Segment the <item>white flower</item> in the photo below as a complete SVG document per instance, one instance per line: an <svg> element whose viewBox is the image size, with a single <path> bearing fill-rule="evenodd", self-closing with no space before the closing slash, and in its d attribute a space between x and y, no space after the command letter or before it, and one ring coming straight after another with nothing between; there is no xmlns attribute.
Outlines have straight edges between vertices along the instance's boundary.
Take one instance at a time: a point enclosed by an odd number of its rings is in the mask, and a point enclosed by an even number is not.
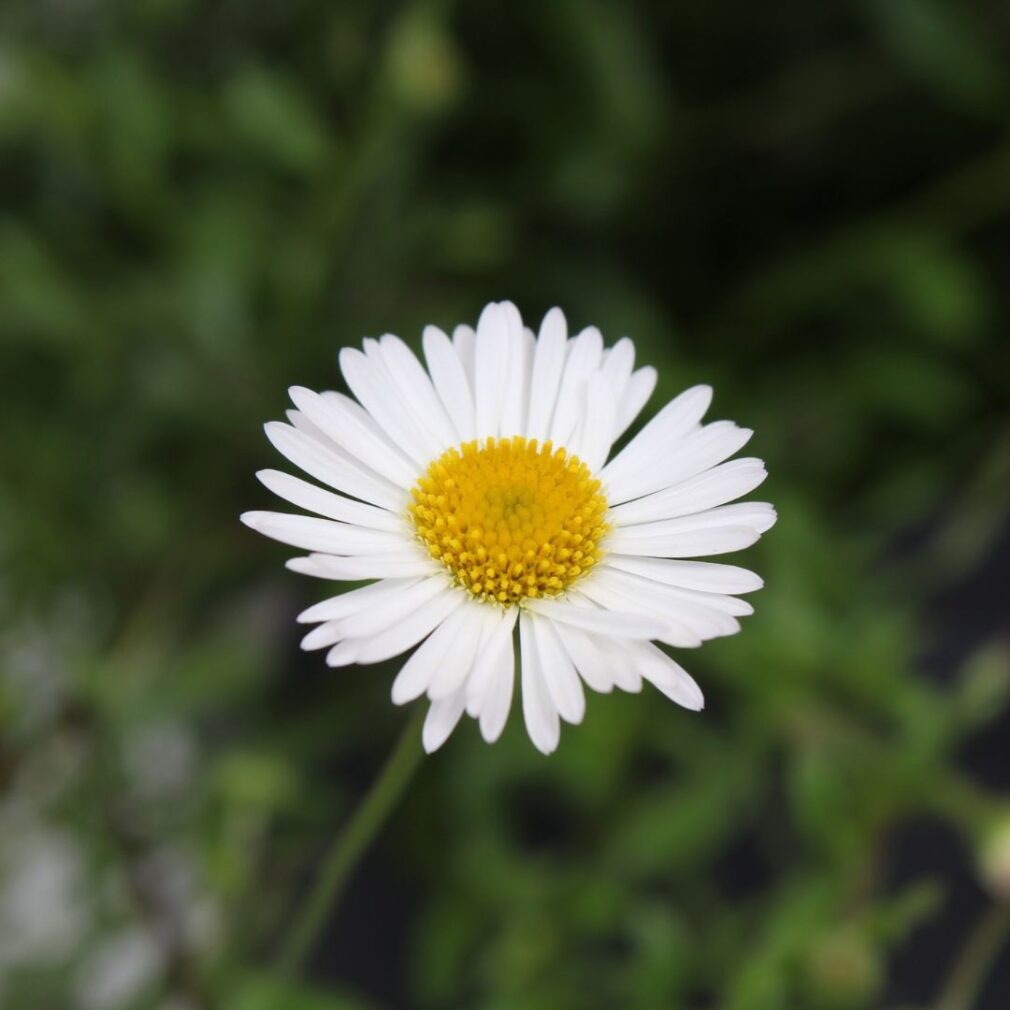
<svg viewBox="0 0 1010 1010"><path fill-rule="evenodd" d="M163 969L164 954L154 937L138 927L129 927L102 941L84 962L78 972L76 987L76 1004L84 1010L110 1010L134 1002L143 991L152 985Z"/></svg>
<svg viewBox="0 0 1010 1010"><path fill-rule="evenodd" d="M509 713L517 657L525 722L534 746L548 754L559 744L559 717L576 725L584 715L583 683L600 692L640 690L643 678L686 709L701 710L704 699L695 681L655 643L688 648L740 630L738 619L753 609L735 595L761 588L761 578L739 567L690 559L747 548L776 521L768 503L725 504L752 491L767 475L762 461L752 458L727 461L752 435L728 420L701 425L713 391L705 385L689 389L667 405L608 462L612 447L639 414L657 383L654 368L634 369L634 345L626 337L607 350L594 326L569 339L563 312L552 308L534 337L510 302L487 305L475 327L457 326L451 340L435 326L423 331L425 368L401 340L389 335L340 352L342 373L355 397L294 387L289 422L267 424L267 437L288 460L339 495L273 469L257 474L271 491L314 516L256 512L243 515L244 523L274 539L313 553L287 562L290 569L329 580L375 580L309 608L298 619L319 625L303 639L303 649L327 648L329 666L385 661L421 643L396 676L391 697L399 705L426 694L431 702L423 732L423 747L432 752L444 742L464 712L476 719L487 742L498 739Z"/></svg>

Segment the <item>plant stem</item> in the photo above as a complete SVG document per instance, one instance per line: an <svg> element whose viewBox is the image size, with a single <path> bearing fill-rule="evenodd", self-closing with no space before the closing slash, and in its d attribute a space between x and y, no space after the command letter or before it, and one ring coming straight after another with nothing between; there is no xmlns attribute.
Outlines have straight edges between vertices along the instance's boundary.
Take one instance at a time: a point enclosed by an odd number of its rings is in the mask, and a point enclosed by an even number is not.
<svg viewBox="0 0 1010 1010"><path fill-rule="evenodd" d="M421 706L406 724L397 743L369 790L351 818L333 840L325 856L315 885L298 910L280 950L276 965L282 973L293 974L300 968L350 874L389 816L419 764L423 753L419 739L419 727L425 715Z"/></svg>
<svg viewBox="0 0 1010 1010"><path fill-rule="evenodd" d="M979 991L985 980L992 963L1010 932L1010 905L998 904L992 906L979 920L967 938L955 962L936 1004L936 1010L971 1010Z"/></svg>

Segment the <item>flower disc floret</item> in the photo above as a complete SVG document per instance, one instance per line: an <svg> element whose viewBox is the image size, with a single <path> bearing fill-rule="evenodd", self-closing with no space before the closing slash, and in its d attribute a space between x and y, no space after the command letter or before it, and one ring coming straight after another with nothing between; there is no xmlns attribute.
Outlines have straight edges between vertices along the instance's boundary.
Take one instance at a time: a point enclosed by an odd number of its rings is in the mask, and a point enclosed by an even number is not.
<svg viewBox="0 0 1010 1010"><path fill-rule="evenodd" d="M601 559L600 543L606 532L607 503L599 482L578 457L552 445L518 437L472 441L449 449L431 464L413 489L409 511L419 537L430 554L447 568L457 582L477 598L509 606L528 598L556 596L573 584Z"/></svg>

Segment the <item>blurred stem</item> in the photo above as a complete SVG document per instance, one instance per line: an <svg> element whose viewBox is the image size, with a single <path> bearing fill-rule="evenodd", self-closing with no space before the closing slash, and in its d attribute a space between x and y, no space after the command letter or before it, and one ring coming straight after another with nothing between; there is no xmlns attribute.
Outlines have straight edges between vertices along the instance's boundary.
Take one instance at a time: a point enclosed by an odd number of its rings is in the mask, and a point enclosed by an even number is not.
<svg viewBox="0 0 1010 1010"><path fill-rule="evenodd" d="M971 1010L992 963L1010 933L1010 905L998 904L993 906L983 915L967 938L937 1001L936 1010Z"/></svg>
<svg viewBox="0 0 1010 1010"><path fill-rule="evenodd" d="M344 828L336 835L325 856L315 885L296 914L280 951L276 966L284 973L293 974L301 966L354 867L383 826L419 765L423 752L419 739L419 731L424 715L423 706L418 706L415 713L406 724L397 743L368 792Z"/></svg>

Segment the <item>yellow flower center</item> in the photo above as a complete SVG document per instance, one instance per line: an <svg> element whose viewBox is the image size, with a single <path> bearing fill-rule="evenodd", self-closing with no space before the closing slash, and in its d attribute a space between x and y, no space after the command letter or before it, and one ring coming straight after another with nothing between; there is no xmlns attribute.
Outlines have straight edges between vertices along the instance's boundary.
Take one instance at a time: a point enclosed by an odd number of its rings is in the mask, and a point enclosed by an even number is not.
<svg viewBox="0 0 1010 1010"><path fill-rule="evenodd" d="M459 584L481 599L511 606L527 598L558 595L589 570L601 557L599 545L608 528L605 519L607 504L598 482L579 458L551 445L516 436L506 439L487 438L481 446L476 440L450 449L430 464L413 489L409 512L419 536L433 558L443 563Z"/></svg>

